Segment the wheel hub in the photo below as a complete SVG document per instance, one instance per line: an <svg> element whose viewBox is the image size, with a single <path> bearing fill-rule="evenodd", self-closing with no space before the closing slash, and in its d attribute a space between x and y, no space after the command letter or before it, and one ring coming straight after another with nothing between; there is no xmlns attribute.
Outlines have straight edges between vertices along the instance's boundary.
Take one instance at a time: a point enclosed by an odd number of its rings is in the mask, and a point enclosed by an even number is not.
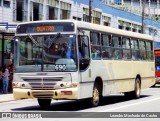
<svg viewBox="0 0 160 121"><path fill-rule="evenodd" d="M93 101L94 103L98 103L99 101L99 93L96 87L93 92Z"/></svg>

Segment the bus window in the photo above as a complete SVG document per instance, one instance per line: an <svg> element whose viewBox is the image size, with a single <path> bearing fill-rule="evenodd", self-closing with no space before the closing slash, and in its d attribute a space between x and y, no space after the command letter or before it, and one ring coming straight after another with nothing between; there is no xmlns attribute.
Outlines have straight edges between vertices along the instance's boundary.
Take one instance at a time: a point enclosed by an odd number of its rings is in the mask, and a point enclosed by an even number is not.
<svg viewBox="0 0 160 121"><path fill-rule="evenodd" d="M138 44L138 40L137 39L133 39L132 37L131 42L132 56L132 60L140 60L141 58L140 57L140 53Z"/></svg>
<svg viewBox="0 0 160 121"><path fill-rule="evenodd" d="M111 59L112 57L112 46L111 48L112 43L111 39L111 35L104 34L103 33L101 37L102 49L102 58L105 59Z"/></svg>
<svg viewBox="0 0 160 121"><path fill-rule="evenodd" d="M146 42L147 55L147 60L153 60L153 50L152 43L150 42Z"/></svg>
<svg viewBox="0 0 160 121"><path fill-rule="evenodd" d="M142 60L147 60L147 56L146 47L145 41L140 40L139 42L140 52L140 56Z"/></svg>
<svg viewBox="0 0 160 121"><path fill-rule="evenodd" d="M91 32L90 37L91 35L91 41L90 39L91 43L91 49L92 59L101 59L101 51L100 38L100 34L99 33Z"/></svg>
<svg viewBox="0 0 160 121"><path fill-rule="evenodd" d="M91 40L91 44L96 45L100 45L100 34L99 33L91 32L90 34L91 38L90 42Z"/></svg>
<svg viewBox="0 0 160 121"><path fill-rule="evenodd" d="M118 37L113 37L115 36L112 37L113 45L115 47L119 47Z"/></svg>
<svg viewBox="0 0 160 121"><path fill-rule="evenodd" d="M121 37L119 36L114 36L114 34L112 38L113 44L113 58L116 59L122 59L122 54L121 41Z"/></svg>
<svg viewBox="0 0 160 121"><path fill-rule="evenodd" d="M125 37L122 39L122 41L123 55L123 59L127 60L125 59L131 59L131 55L130 44L130 39Z"/></svg>
<svg viewBox="0 0 160 121"><path fill-rule="evenodd" d="M122 49L113 49L113 58L116 59L122 59Z"/></svg>
<svg viewBox="0 0 160 121"><path fill-rule="evenodd" d="M107 35L103 34L100 36L102 37L101 40L102 46L111 46L111 35Z"/></svg>

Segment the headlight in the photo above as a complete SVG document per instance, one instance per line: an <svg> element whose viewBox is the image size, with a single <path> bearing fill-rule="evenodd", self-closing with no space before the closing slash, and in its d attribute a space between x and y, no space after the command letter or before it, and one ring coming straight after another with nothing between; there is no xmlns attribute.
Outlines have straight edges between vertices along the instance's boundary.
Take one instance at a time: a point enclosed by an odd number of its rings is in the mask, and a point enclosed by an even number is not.
<svg viewBox="0 0 160 121"><path fill-rule="evenodd" d="M12 84L13 88L30 88L30 85L26 83L20 82L13 82Z"/></svg>
<svg viewBox="0 0 160 121"><path fill-rule="evenodd" d="M12 84L13 88L20 88L21 87L21 83L17 82L13 82Z"/></svg>

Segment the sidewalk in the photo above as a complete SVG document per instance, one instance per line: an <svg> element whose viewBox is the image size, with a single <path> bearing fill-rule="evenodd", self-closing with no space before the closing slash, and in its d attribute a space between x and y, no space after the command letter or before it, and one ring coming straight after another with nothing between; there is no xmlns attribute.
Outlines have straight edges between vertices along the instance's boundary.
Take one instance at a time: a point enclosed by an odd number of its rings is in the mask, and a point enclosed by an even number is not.
<svg viewBox="0 0 160 121"><path fill-rule="evenodd" d="M13 94L11 93L7 94L0 94L0 103L5 102L13 101L17 99L14 99Z"/></svg>

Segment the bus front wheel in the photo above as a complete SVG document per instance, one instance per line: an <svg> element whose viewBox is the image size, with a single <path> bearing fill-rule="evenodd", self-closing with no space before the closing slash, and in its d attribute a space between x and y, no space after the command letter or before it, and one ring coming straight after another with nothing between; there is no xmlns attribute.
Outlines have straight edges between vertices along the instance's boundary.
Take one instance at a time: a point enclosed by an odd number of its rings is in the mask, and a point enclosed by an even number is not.
<svg viewBox="0 0 160 121"><path fill-rule="evenodd" d="M91 100L91 103L92 107L95 107L99 105L100 99L100 92L99 88L97 84L95 84L93 88L93 92Z"/></svg>
<svg viewBox="0 0 160 121"><path fill-rule="evenodd" d="M44 108L45 107L49 107L51 103L51 99L38 99L38 102L41 108L42 106Z"/></svg>

